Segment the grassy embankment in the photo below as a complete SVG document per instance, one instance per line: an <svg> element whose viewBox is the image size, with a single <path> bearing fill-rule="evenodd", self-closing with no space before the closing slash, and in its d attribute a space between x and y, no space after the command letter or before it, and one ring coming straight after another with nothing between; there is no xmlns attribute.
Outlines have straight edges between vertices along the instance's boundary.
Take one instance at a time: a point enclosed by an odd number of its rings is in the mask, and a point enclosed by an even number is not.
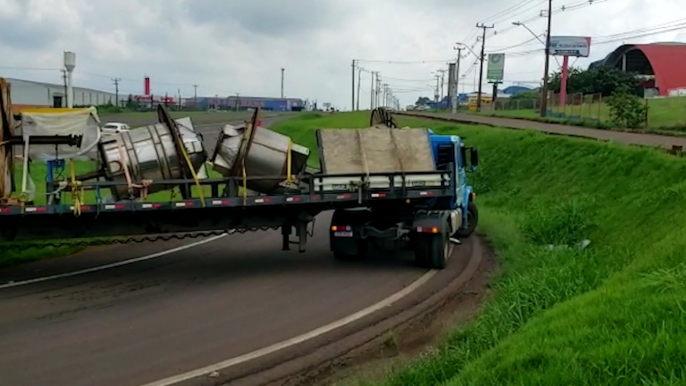
<svg viewBox="0 0 686 386"><path fill-rule="evenodd" d="M479 114L484 115L533 120L557 123L563 123L609 129L613 128L612 126L609 107L604 102L570 107L565 110L556 105L551 108L554 113L564 113L568 116L578 116L581 120L572 120L565 118L540 118L538 109L500 110L496 111L485 109ZM661 132L677 134L686 134L686 97L674 97L672 98L648 99L648 105L649 109L647 126L641 130L651 132Z"/></svg>
<svg viewBox="0 0 686 386"><path fill-rule="evenodd" d="M397 385L650 385L682 384L686 379L686 183L686 161L652 150L525 132L470 126L466 127L403 119L400 123L434 127L437 132L460 134L481 151L480 171L470 176L481 212L480 229L496 249L502 269L492 284L494 293L474 320L455 329L433 353L407 363L382 380L376 379L368 384ZM313 145L312 127L365 127L367 116L362 114L345 114L320 119L310 115L276 125L278 131L291 134L297 144ZM572 244L587 238L593 243L586 249L548 249L548 245Z"/></svg>

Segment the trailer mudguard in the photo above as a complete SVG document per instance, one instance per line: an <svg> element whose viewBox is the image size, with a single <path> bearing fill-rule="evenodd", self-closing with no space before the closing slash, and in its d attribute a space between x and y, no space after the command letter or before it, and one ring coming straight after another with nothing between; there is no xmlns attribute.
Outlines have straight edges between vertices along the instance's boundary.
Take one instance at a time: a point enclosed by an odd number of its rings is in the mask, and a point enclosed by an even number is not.
<svg viewBox="0 0 686 386"><path fill-rule="evenodd" d="M447 211L431 211L429 212L423 212L417 213L414 219L413 223L414 231L417 231L418 228L437 228L439 233L445 232L448 225L448 218L451 212Z"/></svg>

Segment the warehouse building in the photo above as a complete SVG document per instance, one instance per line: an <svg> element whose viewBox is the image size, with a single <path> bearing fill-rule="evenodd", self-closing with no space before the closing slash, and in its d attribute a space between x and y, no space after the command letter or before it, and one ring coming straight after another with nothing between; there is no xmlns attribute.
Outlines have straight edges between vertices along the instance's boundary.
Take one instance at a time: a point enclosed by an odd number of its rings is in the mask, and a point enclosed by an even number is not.
<svg viewBox="0 0 686 386"><path fill-rule="evenodd" d="M203 109L232 110L244 110L252 108L259 108L270 111L291 111L303 109L305 103L302 99L294 98L277 98L261 97L239 96L231 96L227 97L198 97L197 102L198 108ZM184 101L184 107L194 107L196 102L196 98L189 98Z"/></svg>
<svg viewBox="0 0 686 386"><path fill-rule="evenodd" d="M10 85L11 89L11 97L14 111L26 107L53 107L58 108L67 107L66 94L66 88L64 85L16 79L6 78ZM89 88L73 87L74 99L73 103L74 107L81 106L95 106L107 104L115 104L116 97L114 93L106 92ZM119 95L119 99L122 101L126 100L126 96Z"/></svg>

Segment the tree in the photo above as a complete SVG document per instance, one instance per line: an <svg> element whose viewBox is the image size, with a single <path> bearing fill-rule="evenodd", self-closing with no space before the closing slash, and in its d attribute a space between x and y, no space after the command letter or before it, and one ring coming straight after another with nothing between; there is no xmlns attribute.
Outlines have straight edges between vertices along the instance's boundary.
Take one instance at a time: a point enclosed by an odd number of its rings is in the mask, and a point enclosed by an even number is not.
<svg viewBox="0 0 686 386"><path fill-rule="evenodd" d="M643 126L647 118L648 108L639 97L631 93L629 88L625 85L620 85L606 102L610 108L610 116L613 123L617 126L623 128L630 128L635 129Z"/></svg>
<svg viewBox="0 0 686 386"><path fill-rule="evenodd" d="M417 101L415 103L416 106L425 106L432 101L430 98L426 97L419 97Z"/></svg>
<svg viewBox="0 0 686 386"><path fill-rule="evenodd" d="M599 93L606 97L611 95L621 88L633 95L642 96L642 90L640 80L632 73L625 72L613 67L601 65L588 70L583 70L577 67L570 68L567 86L567 92L570 94L574 93L593 94ZM552 74L550 85L550 89L557 93L561 92L561 74L559 71Z"/></svg>

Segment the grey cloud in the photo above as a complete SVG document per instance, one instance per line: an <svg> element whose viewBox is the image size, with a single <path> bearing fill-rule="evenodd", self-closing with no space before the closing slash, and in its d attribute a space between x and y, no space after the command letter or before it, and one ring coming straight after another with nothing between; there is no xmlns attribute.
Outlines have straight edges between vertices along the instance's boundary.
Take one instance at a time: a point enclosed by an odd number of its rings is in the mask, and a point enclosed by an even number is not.
<svg viewBox="0 0 686 386"><path fill-rule="evenodd" d="M355 12L355 8L351 1L319 0L296 1L265 0L252 2L246 1L201 2L193 1L186 1L183 6L194 21L212 25L220 29L237 25L243 28L249 33L274 37L291 37L313 32L320 28L333 28L344 24L346 19Z"/></svg>
<svg viewBox="0 0 686 386"><path fill-rule="evenodd" d="M44 49L52 45L55 37L60 35L60 31L48 22L39 24L35 24L29 23L25 18L5 19L0 17L0 44L20 50L24 51L39 50Z"/></svg>

